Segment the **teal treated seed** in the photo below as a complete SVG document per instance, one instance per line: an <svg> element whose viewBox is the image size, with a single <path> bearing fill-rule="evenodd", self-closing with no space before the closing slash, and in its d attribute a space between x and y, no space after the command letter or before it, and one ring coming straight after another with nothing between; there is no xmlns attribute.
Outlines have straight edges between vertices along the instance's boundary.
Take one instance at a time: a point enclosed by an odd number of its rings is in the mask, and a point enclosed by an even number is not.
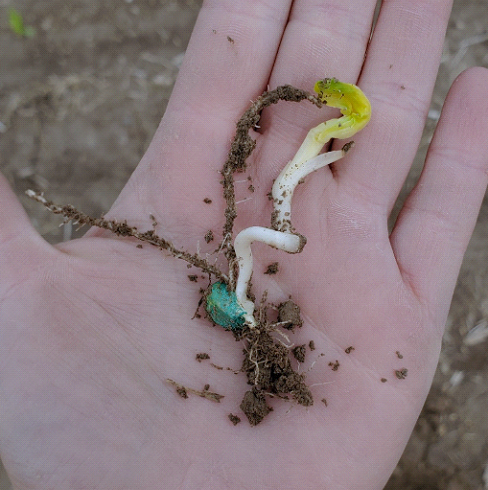
<svg viewBox="0 0 488 490"><path fill-rule="evenodd" d="M227 285L221 282L217 282L212 285L210 294L206 297L206 310L207 312L215 323L227 329L234 330L238 330L242 328L245 322L245 310L238 304L235 292L228 292Z"/></svg>

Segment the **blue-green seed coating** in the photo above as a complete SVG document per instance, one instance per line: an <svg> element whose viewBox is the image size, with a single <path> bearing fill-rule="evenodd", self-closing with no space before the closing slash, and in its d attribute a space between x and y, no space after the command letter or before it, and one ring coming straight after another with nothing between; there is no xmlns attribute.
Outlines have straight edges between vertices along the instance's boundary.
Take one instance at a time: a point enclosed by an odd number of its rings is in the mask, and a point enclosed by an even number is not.
<svg viewBox="0 0 488 490"><path fill-rule="evenodd" d="M212 285L210 294L206 297L206 310L207 312L215 323L227 329L236 330L242 328L245 322L245 310L238 304L235 292L228 292L227 285L221 282L217 282Z"/></svg>

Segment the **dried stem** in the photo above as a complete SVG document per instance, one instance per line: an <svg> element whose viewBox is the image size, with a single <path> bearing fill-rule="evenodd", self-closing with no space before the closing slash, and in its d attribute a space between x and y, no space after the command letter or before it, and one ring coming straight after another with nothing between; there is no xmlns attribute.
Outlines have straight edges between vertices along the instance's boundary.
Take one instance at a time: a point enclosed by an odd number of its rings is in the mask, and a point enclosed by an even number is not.
<svg viewBox="0 0 488 490"><path fill-rule="evenodd" d="M221 272L219 268L211 264L200 256L177 248L169 241L158 236L152 229L145 232L139 232L136 227L129 226L126 221L120 222L113 220L107 220L103 218L94 218L78 210L70 205L58 205L47 199L40 193L29 190L25 193L31 198L42 204L53 213L63 215L65 224L70 221L81 226L85 225L94 226L108 230L117 235L125 237L130 236L169 252L175 257L183 260L209 274L213 275L220 280L227 283L229 278Z"/></svg>

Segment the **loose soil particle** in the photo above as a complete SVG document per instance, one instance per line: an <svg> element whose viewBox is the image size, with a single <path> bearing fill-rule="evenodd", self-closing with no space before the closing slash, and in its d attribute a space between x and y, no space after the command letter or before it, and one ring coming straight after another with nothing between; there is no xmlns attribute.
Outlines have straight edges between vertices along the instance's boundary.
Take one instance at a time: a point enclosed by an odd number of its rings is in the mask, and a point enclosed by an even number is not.
<svg viewBox="0 0 488 490"><path fill-rule="evenodd" d="M269 275L273 275L277 273L279 269L279 263L277 262L271 263L273 264L268 265L266 271L263 273Z"/></svg>
<svg viewBox="0 0 488 490"><path fill-rule="evenodd" d="M408 369L406 368L402 368L399 370L395 370L395 376L399 379L404 379L406 378L408 373Z"/></svg>
<svg viewBox="0 0 488 490"><path fill-rule="evenodd" d="M196 354L196 360L198 360L198 362L202 362L200 361L205 360L211 359L210 358L209 354L205 353L200 353Z"/></svg>
<svg viewBox="0 0 488 490"><path fill-rule="evenodd" d="M241 422L241 420L238 416L231 413L229 413L228 417L231 422L232 422L234 426Z"/></svg>
<svg viewBox="0 0 488 490"><path fill-rule="evenodd" d="M346 354L349 354L354 350L356 349L352 346L350 346L346 348L345 351Z"/></svg>
<svg viewBox="0 0 488 490"><path fill-rule="evenodd" d="M338 360L334 361L336 362L330 362L329 365L332 369L332 371L337 371L340 366L340 364Z"/></svg>

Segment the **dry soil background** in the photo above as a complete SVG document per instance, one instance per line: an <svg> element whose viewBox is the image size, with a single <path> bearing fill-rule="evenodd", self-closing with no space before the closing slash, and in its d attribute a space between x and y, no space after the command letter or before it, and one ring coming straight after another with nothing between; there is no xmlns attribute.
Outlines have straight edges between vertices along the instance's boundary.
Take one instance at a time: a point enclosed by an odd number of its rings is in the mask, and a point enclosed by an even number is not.
<svg viewBox="0 0 488 490"><path fill-rule="evenodd" d="M78 235L70 227L58 228L59 220L25 198L23 192L30 187L46 190L50 198L62 203L69 202L96 216L109 208L146 148L163 113L200 6L200 0L106 0L102 2L81 0L0 0L0 168L10 181L39 231L52 243ZM408 490L488 489L488 364L486 360L488 335L488 200L484 205L460 275L450 314L439 366L432 389L406 451L386 488ZM417 160L405 189L410 189L418 174L449 85L462 70L473 65L488 66L488 0L455 1L433 101ZM30 39L18 38L8 27L8 7L14 7L23 14L26 24L35 27L37 33ZM4 471L0 471L0 490L11 489Z"/></svg>

